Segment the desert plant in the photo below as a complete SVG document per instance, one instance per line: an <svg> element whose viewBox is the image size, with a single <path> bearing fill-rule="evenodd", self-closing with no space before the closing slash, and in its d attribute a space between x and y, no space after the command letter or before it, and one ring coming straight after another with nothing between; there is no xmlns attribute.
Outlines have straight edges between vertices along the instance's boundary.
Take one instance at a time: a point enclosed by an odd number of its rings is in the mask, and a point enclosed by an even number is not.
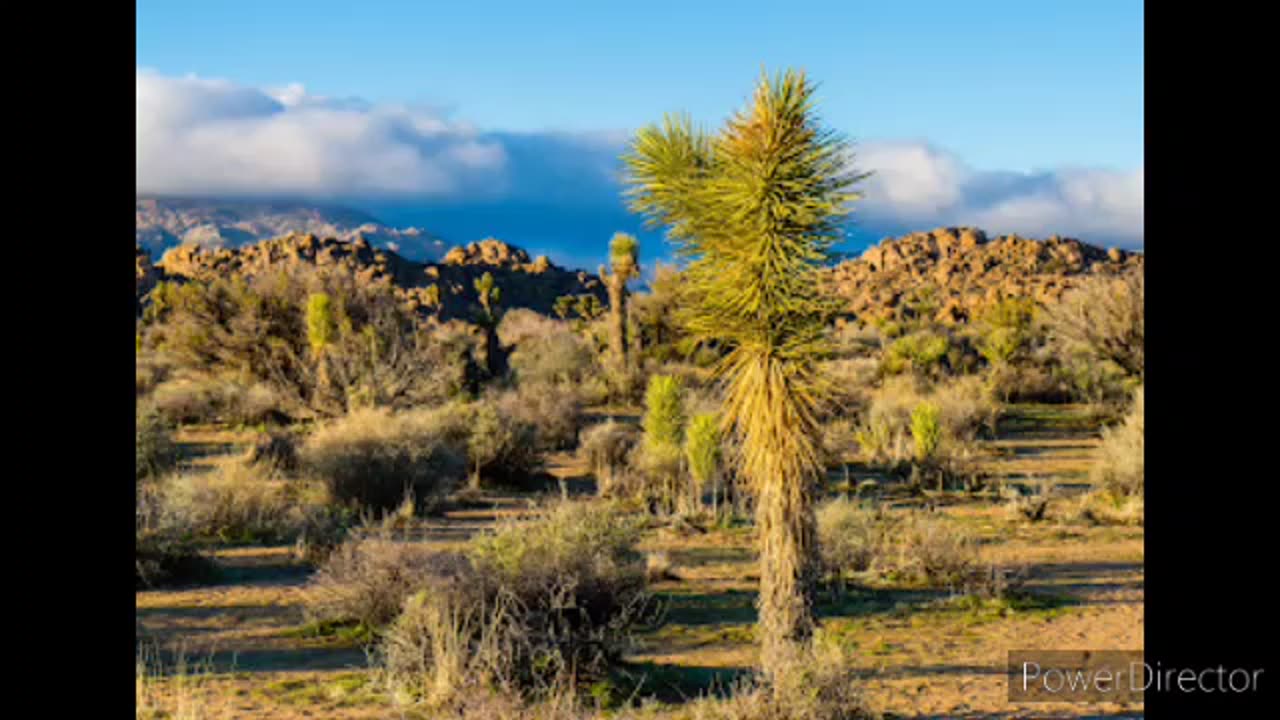
<svg viewBox="0 0 1280 720"><path fill-rule="evenodd" d="M524 419L517 408L525 405L519 396L511 395L506 403L498 399L487 398L472 404L467 443L467 458L471 471L471 486L479 489L482 475L506 484L517 483L527 478L539 464L536 453L537 425ZM515 408L509 400L515 400Z"/></svg>
<svg viewBox="0 0 1280 720"><path fill-rule="evenodd" d="M337 502L356 502L365 507L383 510L394 509L410 490L424 505L454 490L465 472L466 433L456 405L435 409L394 413L380 409L359 410L318 428L302 445L299 459L304 472L326 482L330 492Z"/></svg>
<svg viewBox="0 0 1280 720"><path fill-rule="evenodd" d="M949 338L943 334L927 330L922 330L893 340L885 350L884 367L887 373L896 374L908 371L926 375L935 374L942 360L946 358L951 346Z"/></svg>
<svg viewBox="0 0 1280 720"><path fill-rule="evenodd" d="M625 233L616 233L610 241L609 252L610 267L600 266L599 275L607 288L609 299L609 338L612 363L617 367L625 367L628 359L627 308L627 282L639 276L638 250L639 244L635 237Z"/></svg>
<svg viewBox="0 0 1280 720"><path fill-rule="evenodd" d="M333 342L337 327L333 312L331 297L325 293L313 293L308 300L306 313L308 340L313 353L320 355Z"/></svg>
<svg viewBox="0 0 1280 720"><path fill-rule="evenodd" d="M510 367L518 384L554 384L579 385L596 374L595 357L585 342L577 335L561 327L540 334L513 342L515 348L509 360ZM508 319L515 313L508 313Z"/></svg>
<svg viewBox="0 0 1280 720"><path fill-rule="evenodd" d="M644 430L646 444L652 447L660 446L679 447L683 442L685 418L682 395L684 387L678 378L668 375L654 375L650 379L646 397L646 410L642 423Z"/></svg>
<svg viewBox="0 0 1280 720"><path fill-rule="evenodd" d="M718 514L718 507L720 472L723 455L721 444L720 421L717 413L702 413L694 416L689 424L685 446L685 457L694 485L694 489L699 495L704 487L711 486L713 509L713 514Z"/></svg>
<svg viewBox="0 0 1280 720"><path fill-rule="evenodd" d="M938 447L941 437L940 411L937 405L922 401L911 413L911 431L914 444L916 461L926 462L932 459Z"/></svg>
<svg viewBox="0 0 1280 720"><path fill-rule="evenodd" d="M617 497L619 489L617 481L626 470L628 459L640 438L639 432L631 425L610 420L590 427L583 432L580 451L585 457L597 480L597 492L604 497Z"/></svg>
<svg viewBox="0 0 1280 720"><path fill-rule="evenodd" d="M466 548L464 559L447 575L432 578L420 594L412 596L382 642L378 651L396 693L406 700L438 705L454 698L468 687L504 687L527 693L560 686L562 677L580 681L595 677L630 644L629 629L646 618L648 604L644 558L635 549L639 526L614 509L586 504L562 504L540 518L509 525L473 539Z"/></svg>
<svg viewBox="0 0 1280 720"><path fill-rule="evenodd" d="M823 566L826 574L839 578L848 573L862 572L868 570L882 549L882 523L877 522L876 516L856 503L842 498L825 502L816 511L819 542Z"/></svg>
<svg viewBox="0 0 1280 720"><path fill-rule="evenodd" d="M302 479L284 479L272 468L248 463L238 458L231 458L216 465L207 472L188 472L162 477L157 488L157 509L161 523L170 528L177 529L192 540L208 543L286 542L295 540L300 534L308 516L325 510L331 503L326 490L320 483Z"/></svg>
<svg viewBox="0 0 1280 720"><path fill-rule="evenodd" d="M302 594L304 611L313 622L353 622L372 630L382 629L395 620L407 598L430 585L433 579L449 577L467 561L457 554L443 553L423 543L398 539L386 532L366 530L355 534L330 554L327 559L310 579Z"/></svg>
<svg viewBox="0 0 1280 720"><path fill-rule="evenodd" d="M729 349L718 368L726 383L724 421L743 442L741 471L755 489L757 522L760 531L762 660L767 671L776 669L789 644L807 642L813 630L812 596L816 565L816 542L812 498L821 466L817 417L822 393L814 364L825 355L825 328L834 306L822 293L817 274L833 243L841 237L838 222L856 196L849 188L861 177L851 173L849 145L820 125L813 111L813 86L803 73L788 72L776 78L762 77L750 106L730 119L721 133L713 138L694 128L689 118L668 117L662 126L647 126L638 132L626 157L632 208L648 216L651 225L665 225L689 263L685 272L693 291L688 327L691 335Z"/></svg>
<svg viewBox="0 0 1280 720"><path fill-rule="evenodd" d="M1091 480L1096 487L1117 497L1141 496L1144 490L1144 389L1140 385L1133 395L1132 406L1122 423L1116 427L1104 429L1097 459L1091 471Z"/></svg>
<svg viewBox="0 0 1280 720"><path fill-rule="evenodd" d="M138 406L135 411L135 467L137 480L149 477L156 477L171 468L176 462L176 451L169 425L155 408Z"/></svg>
<svg viewBox="0 0 1280 720"><path fill-rule="evenodd" d="M723 699L705 698L693 703L691 715L693 720L851 720L874 717L859 689L856 672L837 642L820 640L809 647L784 647L779 649L779 655L764 661L772 670L766 677L742 678L735 682L728 697Z"/></svg>
<svg viewBox="0 0 1280 720"><path fill-rule="evenodd" d="M1064 296L1060 302L1049 307L1045 319L1050 337L1067 353L1076 350L1084 352L1096 362L1111 362L1130 376L1141 380L1144 372L1144 273L1138 270L1118 277L1103 275L1091 276Z"/></svg>

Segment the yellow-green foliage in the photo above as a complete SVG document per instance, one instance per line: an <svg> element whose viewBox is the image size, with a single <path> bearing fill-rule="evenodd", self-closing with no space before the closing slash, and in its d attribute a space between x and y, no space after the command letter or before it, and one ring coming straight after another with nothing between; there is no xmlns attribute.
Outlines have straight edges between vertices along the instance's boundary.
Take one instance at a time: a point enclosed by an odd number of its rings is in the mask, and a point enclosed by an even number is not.
<svg viewBox="0 0 1280 720"><path fill-rule="evenodd" d="M653 449L681 447L683 441L685 420L683 405L683 387L678 377L667 375L655 375L651 377L646 395L646 411L642 423L644 429L646 446Z"/></svg>
<svg viewBox="0 0 1280 720"><path fill-rule="evenodd" d="M948 338L944 335L925 330L896 338L885 350L884 365L887 372L894 374L909 371L927 373L935 369L948 352L951 346Z"/></svg>
<svg viewBox="0 0 1280 720"><path fill-rule="evenodd" d="M703 413L694 416L689 425L685 448L685 452L690 472L699 486L705 485L713 480L719 470L722 457L719 415L712 413Z"/></svg>
<svg viewBox="0 0 1280 720"><path fill-rule="evenodd" d="M979 334L976 344L979 353L989 362L995 365L1004 364L1014 361L1031 340L1032 330L1036 307L1034 301L1027 298L1005 298L992 306L984 313L977 323Z"/></svg>
<svg viewBox="0 0 1280 720"><path fill-rule="evenodd" d="M911 413L911 431L914 443L916 459L922 461L932 458L938 447L941 435L940 411L937 405L927 402L921 402Z"/></svg>
<svg viewBox="0 0 1280 720"><path fill-rule="evenodd" d="M332 307L332 301L329 295L325 293L314 293L308 298L307 311L307 317L308 339L313 352L320 353L333 342L336 329L336 323Z"/></svg>
<svg viewBox="0 0 1280 720"><path fill-rule="evenodd" d="M789 71L773 78L761 77L750 105L732 117L714 137L696 128L687 116L667 116L661 125L648 125L637 133L626 158L631 208L646 215L653 226L664 226L688 262L685 274L697 300L690 305L686 324L692 336L730 349L717 368L725 383L724 421L742 443L741 470L757 494L756 510L761 539L760 611L766 669L772 668L782 645L807 641L813 629L812 592L816 555L812 492L821 465L819 411L825 395L815 364L827 354L826 326L836 307L818 279L833 244L843 238L839 221L857 195L850 188L861 177L852 172L849 144L820 124L814 112L814 86L802 72Z"/></svg>

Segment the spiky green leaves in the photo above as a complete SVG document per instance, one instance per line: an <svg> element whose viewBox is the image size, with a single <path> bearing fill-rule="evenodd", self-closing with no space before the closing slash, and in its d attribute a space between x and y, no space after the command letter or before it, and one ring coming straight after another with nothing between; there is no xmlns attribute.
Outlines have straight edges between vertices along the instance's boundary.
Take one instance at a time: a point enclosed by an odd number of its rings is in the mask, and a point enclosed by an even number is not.
<svg viewBox="0 0 1280 720"><path fill-rule="evenodd" d="M325 293L314 293L309 296L307 307L307 318L308 338L312 351L319 354L332 343L336 334L337 325L332 308L332 302L330 296Z"/></svg>

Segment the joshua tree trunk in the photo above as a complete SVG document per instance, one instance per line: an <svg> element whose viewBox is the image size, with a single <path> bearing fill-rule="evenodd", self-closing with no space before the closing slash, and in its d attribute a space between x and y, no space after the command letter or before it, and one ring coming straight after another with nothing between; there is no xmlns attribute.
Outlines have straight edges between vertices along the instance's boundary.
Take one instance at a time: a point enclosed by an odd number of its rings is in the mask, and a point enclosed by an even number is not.
<svg viewBox="0 0 1280 720"><path fill-rule="evenodd" d="M626 278L616 273L606 274L602 272L609 299L609 309L608 328L610 348L610 358L615 367L620 369L627 367L628 345L626 322L627 308L627 301Z"/></svg>
<svg viewBox="0 0 1280 720"><path fill-rule="evenodd" d="M789 647L807 642L812 636L815 626L811 600L815 577L814 558L816 551L816 523L809 490L801 486L808 483L769 483L757 499L756 520L761 539L760 552L761 579L759 605L759 620L762 630L761 666L767 674L772 673L776 664L783 660Z"/></svg>

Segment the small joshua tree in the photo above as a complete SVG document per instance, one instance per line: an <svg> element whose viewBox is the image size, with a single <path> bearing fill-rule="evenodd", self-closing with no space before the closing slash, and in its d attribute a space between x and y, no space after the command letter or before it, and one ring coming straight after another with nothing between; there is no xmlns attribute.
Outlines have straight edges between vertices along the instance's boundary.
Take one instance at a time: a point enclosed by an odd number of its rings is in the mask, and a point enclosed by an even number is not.
<svg viewBox="0 0 1280 720"><path fill-rule="evenodd" d="M716 413L702 413L694 416L689 424L685 446L685 455L693 482L694 497L697 497L705 486L712 485L713 515L718 515L719 473L722 456L720 426L720 419Z"/></svg>
<svg viewBox="0 0 1280 720"><path fill-rule="evenodd" d="M308 339L312 350L318 357L333 342L337 326L332 309L332 302L330 296L325 293L312 293L308 299L307 316Z"/></svg>
<svg viewBox="0 0 1280 720"><path fill-rule="evenodd" d="M496 331L501 319L498 307L502 290L496 286L492 273L486 272L474 281L473 285L477 293L481 309L479 320L485 334L484 351L486 370L492 376L500 375L500 342Z"/></svg>
<svg viewBox="0 0 1280 720"><path fill-rule="evenodd" d="M646 412L641 423L644 431L643 452L644 464L661 488L658 494L663 505L673 510L674 502L679 495L677 491L681 472L680 464L684 439L685 416L683 406L683 389L678 378L667 375L656 375L651 378L646 394Z"/></svg>
<svg viewBox="0 0 1280 720"><path fill-rule="evenodd" d="M599 269L599 274L607 289L609 297L609 340L612 359L616 368L625 368L627 361L628 340L627 335L627 282L639 276L638 253L639 244L634 236L619 232L614 235L610 243L610 262L612 273L602 264Z"/></svg>

